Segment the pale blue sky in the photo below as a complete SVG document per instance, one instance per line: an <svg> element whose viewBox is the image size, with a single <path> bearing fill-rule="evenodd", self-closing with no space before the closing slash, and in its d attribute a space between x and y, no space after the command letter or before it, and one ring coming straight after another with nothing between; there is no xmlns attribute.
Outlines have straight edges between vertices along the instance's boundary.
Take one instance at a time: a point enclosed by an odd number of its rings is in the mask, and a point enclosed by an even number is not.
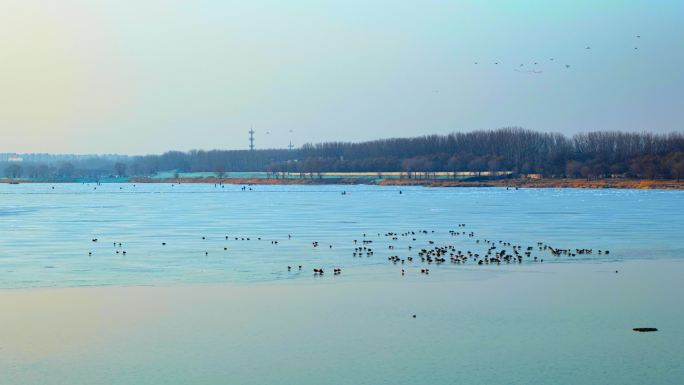
<svg viewBox="0 0 684 385"><path fill-rule="evenodd" d="M0 4L0 132L0 152L152 153L175 149L246 148L249 125L254 124L259 148L332 140L357 141L378 138L494 128L515 125L537 130L571 133L590 130L671 131L684 128L684 1L531 1L360 1L60 0L3 0ZM533 68L541 73L526 73Z"/></svg>

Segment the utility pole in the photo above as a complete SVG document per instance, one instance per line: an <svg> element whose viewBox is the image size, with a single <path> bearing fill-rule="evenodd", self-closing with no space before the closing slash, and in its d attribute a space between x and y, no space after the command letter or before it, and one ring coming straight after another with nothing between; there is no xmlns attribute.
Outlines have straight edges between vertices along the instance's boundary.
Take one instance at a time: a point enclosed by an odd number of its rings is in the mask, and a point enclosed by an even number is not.
<svg viewBox="0 0 684 385"><path fill-rule="evenodd" d="M249 135L250 133L249 141L250 143L249 148L250 150L254 150L255 146L254 145L254 136L255 130L254 132L253 127L250 127Z"/></svg>
<svg viewBox="0 0 684 385"><path fill-rule="evenodd" d="M294 146L290 140L290 142L288 146L289 150L291 151L294 147Z"/></svg>

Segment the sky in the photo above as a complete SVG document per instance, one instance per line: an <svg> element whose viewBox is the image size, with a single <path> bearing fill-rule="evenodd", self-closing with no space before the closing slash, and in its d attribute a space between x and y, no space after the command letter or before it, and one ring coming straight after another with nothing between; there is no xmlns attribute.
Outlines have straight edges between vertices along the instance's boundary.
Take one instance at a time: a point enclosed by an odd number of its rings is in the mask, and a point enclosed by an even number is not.
<svg viewBox="0 0 684 385"><path fill-rule="evenodd" d="M0 1L0 152L102 153L141 154L194 149L247 149L249 127L254 126L256 148L277 148L319 141L357 141L515 126L568 134L596 130L672 132L684 130L684 2L680 0L522 1L280 0L59 0L4 0Z"/></svg>

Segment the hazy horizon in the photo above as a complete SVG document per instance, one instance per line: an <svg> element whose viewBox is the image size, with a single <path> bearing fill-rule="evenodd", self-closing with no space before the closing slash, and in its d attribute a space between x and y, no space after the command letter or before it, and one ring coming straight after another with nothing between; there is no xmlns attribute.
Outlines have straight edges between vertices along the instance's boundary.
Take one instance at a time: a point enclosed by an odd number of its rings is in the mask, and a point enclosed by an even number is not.
<svg viewBox="0 0 684 385"><path fill-rule="evenodd" d="M684 2L609 1L598 4L588 1L564 1L551 4L537 1L457 2L335 1L255 2L219 1L107 1L68 0L59 2L7 0L0 3L0 46L4 57L0 67L0 153L113 154L134 155L193 149L247 149L249 127L254 126L257 148L285 148L289 142L360 141L392 137L405 137L514 126L568 134L599 130L670 132L681 131L684 118L683 27Z"/></svg>

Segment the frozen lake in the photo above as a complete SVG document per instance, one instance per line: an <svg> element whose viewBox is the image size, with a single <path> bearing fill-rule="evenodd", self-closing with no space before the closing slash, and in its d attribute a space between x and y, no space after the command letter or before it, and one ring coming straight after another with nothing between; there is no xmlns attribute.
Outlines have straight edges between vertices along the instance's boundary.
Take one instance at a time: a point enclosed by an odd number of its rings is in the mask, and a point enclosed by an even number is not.
<svg viewBox="0 0 684 385"><path fill-rule="evenodd" d="M532 255L549 262L570 262L574 260L622 260L683 257L684 191L469 188L447 188L352 186L254 186L242 190L242 186L202 184L53 184L0 185L0 287L8 288L239 282L258 282L311 276L312 267L349 269L370 265L388 265L387 256L416 257L418 250L440 245L484 255L488 246L483 240L501 241L534 248ZM537 249L537 241L564 249L594 249L593 254L555 257ZM353 253L363 240L372 241L373 256L353 257ZM464 266L447 263L435 268L455 273ZM474 232L474 236L453 236L449 231ZM419 269L425 264L415 260L404 268ZM386 233L414 233L392 240ZM302 270L287 271L287 266L303 266ZM599 249L610 250L610 255L596 253ZM530 257L522 263L533 263Z"/></svg>

